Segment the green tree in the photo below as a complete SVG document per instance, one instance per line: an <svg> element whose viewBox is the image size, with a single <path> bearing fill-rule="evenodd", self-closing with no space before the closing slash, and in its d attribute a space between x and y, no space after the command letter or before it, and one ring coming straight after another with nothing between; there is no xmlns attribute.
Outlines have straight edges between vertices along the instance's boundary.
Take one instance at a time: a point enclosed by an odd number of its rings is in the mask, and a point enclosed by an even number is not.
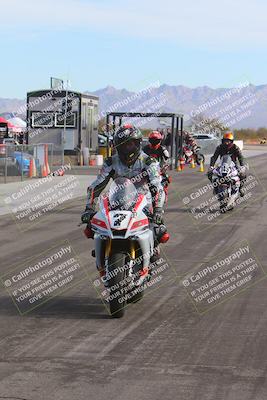
<svg viewBox="0 0 267 400"><path fill-rule="evenodd" d="M204 114L199 114L196 116L191 118L191 129L194 131L206 133L211 133L216 135L217 136L221 137L224 132L230 129L222 123L219 119L206 117Z"/></svg>

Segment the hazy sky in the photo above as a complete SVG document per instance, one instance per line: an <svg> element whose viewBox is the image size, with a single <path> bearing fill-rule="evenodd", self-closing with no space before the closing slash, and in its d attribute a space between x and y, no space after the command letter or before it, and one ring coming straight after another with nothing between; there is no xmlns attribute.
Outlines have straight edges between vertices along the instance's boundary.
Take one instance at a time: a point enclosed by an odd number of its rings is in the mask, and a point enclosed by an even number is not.
<svg viewBox="0 0 267 400"><path fill-rule="evenodd" d="M247 80L254 84L266 84L267 44L267 0L167 0L163 1L149 0L0 0L1 19L0 28L1 58L0 97L25 97L27 91L49 87L49 76L55 76L70 80L72 88L81 91L98 89L110 85L131 90L138 90L158 80L163 83L193 87L207 85L213 87L231 87Z"/></svg>

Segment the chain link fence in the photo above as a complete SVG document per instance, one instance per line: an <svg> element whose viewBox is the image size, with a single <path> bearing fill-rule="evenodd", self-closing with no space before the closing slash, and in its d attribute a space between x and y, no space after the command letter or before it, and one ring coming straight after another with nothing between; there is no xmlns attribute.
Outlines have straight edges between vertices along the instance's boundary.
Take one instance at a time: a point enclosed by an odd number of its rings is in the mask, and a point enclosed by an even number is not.
<svg viewBox="0 0 267 400"><path fill-rule="evenodd" d="M22 145L21 145L9 144L0 144L0 183L4 183L22 181L29 179L45 177L52 172L52 168L54 164L53 144Z"/></svg>

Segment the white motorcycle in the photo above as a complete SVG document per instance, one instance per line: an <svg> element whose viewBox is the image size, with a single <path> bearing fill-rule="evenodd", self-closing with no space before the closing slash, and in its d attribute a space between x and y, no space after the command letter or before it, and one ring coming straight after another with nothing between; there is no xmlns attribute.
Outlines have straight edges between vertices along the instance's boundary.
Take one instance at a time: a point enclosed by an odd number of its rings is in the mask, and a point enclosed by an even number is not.
<svg viewBox="0 0 267 400"><path fill-rule="evenodd" d="M233 209L236 201L239 195L240 180L236 166L229 155L225 155L221 158L219 166L213 169L212 182L214 189L215 194L217 195L220 206L220 211L225 212Z"/></svg>
<svg viewBox="0 0 267 400"><path fill-rule="evenodd" d="M126 304L130 302L137 302L142 298L144 289L145 282L150 279L150 259L154 251L154 244L159 242L163 243L167 241L169 236L164 225L158 226L153 226L149 220L149 206L145 195L138 193L136 188L130 180L124 177L115 179L111 185L108 194L101 196L99 206L99 211L95 214L91 220L91 227L94 234L95 254L97 267L101 274L103 282L109 292L107 299L112 317L121 318L124 314Z"/></svg>

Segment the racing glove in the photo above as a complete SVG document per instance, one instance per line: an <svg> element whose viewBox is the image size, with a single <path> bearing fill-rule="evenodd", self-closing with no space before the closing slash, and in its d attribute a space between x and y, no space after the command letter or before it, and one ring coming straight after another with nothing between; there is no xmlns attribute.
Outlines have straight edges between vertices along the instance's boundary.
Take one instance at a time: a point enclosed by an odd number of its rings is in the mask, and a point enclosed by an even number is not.
<svg viewBox="0 0 267 400"><path fill-rule="evenodd" d="M241 166L238 168L238 172L241 179L247 178L246 177L246 168L245 166Z"/></svg>
<svg viewBox="0 0 267 400"><path fill-rule="evenodd" d="M89 207L86 207L85 211L81 214L81 219L82 223L86 223L88 224L92 218L95 213L96 213L95 210Z"/></svg>
<svg viewBox="0 0 267 400"><path fill-rule="evenodd" d="M209 180L212 181L212 177L214 168L213 166L210 166L208 170L207 175Z"/></svg>

